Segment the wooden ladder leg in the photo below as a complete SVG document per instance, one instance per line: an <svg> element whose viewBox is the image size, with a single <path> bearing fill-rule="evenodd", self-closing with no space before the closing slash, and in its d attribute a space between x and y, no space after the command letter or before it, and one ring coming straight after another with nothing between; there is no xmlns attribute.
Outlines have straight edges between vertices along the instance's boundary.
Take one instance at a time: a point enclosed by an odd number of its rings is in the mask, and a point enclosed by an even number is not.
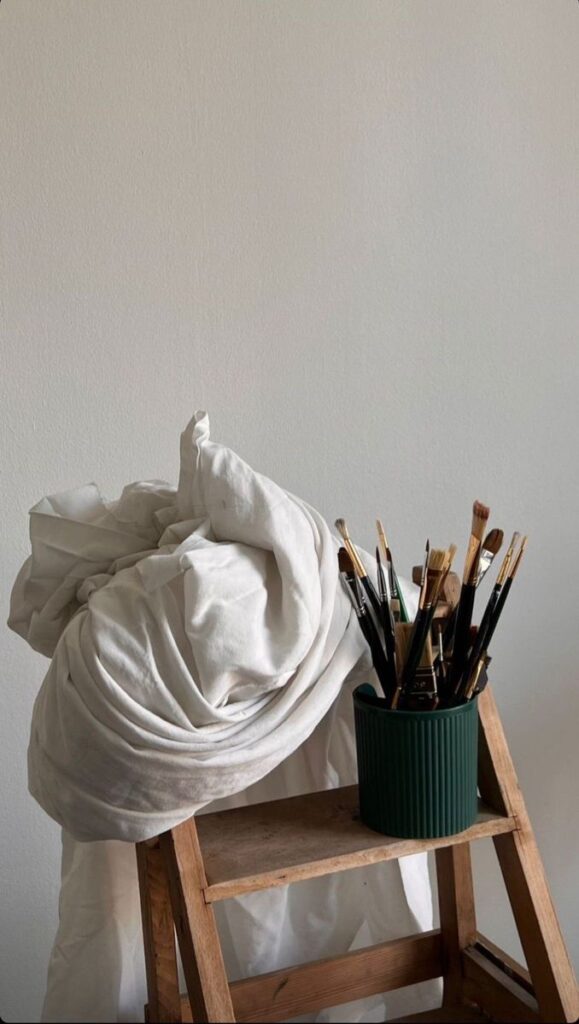
<svg viewBox="0 0 579 1024"><path fill-rule="evenodd" d="M516 817L517 831L494 837L494 843L542 1018L550 1022L575 1022L579 1015L579 1001L576 981L554 908L541 859L492 693L488 686L479 698L480 733L479 740L479 786L483 800L498 811Z"/></svg>
<svg viewBox="0 0 579 1024"><path fill-rule="evenodd" d="M194 1022L220 1022L224 1024L235 1021L232 1002L213 908L205 901L204 894L207 883L194 817L160 836L168 874L173 911L192 1014Z"/></svg>
<svg viewBox="0 0 579 1024"><path fill-rule="evenodd" d="M148 997L146 1017L149 1024L180 1024L181 1018L179 985L174 928L167 877L162 853L158 840L154 845L144 842L136 844L136 850L142 918Z"/></svg>
<svg viewBox="0 0 579 1024"><path fill-rule="evenodd" d="M441 935L443 947L444 972L443 977L443 1005L461 1005L463 1000L462 951L475 943L476 937L476 920L471 861L469 843L438 849L435 854L436 864Z"/></svg>

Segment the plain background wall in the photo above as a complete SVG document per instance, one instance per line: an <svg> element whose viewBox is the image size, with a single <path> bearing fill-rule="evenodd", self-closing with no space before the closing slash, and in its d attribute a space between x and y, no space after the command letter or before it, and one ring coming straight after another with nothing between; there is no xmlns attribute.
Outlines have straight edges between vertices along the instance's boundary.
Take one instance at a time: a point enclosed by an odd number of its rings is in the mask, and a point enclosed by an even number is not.
<svg viewBox="0 0 579 1024"><path fill-rule="evenodd" d="M27 552L27 510L42 495L95 479L112 498L130 479L177 476L179 433L195 408L209 409L214 437L233 446L252 464L319 507L330 520L344 513L360 543L373 546L373 518L383 515L401 567L419 560L427 531L434 544L465 543L474 496L492 504L495 525L530 533L528 557L494 646L495 690L571 951L579 959L577 668L579 661L577 542L577 437L579 261L578 166L579 6L573 0L166 0L4 0L0 7L0 54L2 254L2 619L13 579ZM6 630L0 634L2 675L1 1017L11 1022L37 1018L57 911L60 831L27 796L25 759L31 706L47 665ZM490 853L480 855L481 929L518 951Z"/></svg>

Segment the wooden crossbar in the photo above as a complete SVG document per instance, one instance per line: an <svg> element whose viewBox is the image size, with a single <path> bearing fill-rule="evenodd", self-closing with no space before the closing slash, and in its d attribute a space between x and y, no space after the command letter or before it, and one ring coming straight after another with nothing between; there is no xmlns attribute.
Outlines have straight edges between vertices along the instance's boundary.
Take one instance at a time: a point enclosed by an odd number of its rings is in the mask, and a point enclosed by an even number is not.
<svg viewBox="0 0 579 1024"><path fill-rule="evenodd" d="M321 1009L440 977L442 973L442 948L439 929L401 939L393 940L335 957L326 958L231 983L230 988L236 1021L245 1022L282 1021L302 1014L315 1012ZM188 998L182 997L183 1021L192 1020Z"/></svg>

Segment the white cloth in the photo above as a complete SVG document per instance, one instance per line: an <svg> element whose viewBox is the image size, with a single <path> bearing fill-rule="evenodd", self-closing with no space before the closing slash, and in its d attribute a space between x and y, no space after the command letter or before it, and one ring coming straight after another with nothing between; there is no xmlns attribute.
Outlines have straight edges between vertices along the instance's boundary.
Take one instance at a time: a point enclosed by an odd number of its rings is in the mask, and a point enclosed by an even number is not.
<svg viewBox="0 0 579 1024"><path fill-rule="evenodd" d="M134 848L130 843L104 840L141 840L173 825L218 797L218 807L273 798L352 782L355 774L351 690L368 672L367 655L349 605L338 584L335 542L320 514L252 470L230 450L210 442L207 416L197 413L182 436L179 488L156 482L130 484L116 503L105 503L94 485L44 499L31 511L32 555L19 574L13 593L9 624L52 661L34 709L29 752L29 786L45 810L64 826L60 925L50 965L43 1021L88 1021L140 1020L145 996ZM414 858L244 897L218 907L229 977L241 977L433 926L426 858ZM318 1013L316 1021L379 1020L421 1005L397 993ZM433 986L428 984L422 1000L432 1001Z"/></svg>
<svg viewBox="0 0 579 1024"><path fill-rule="evenodd" d="M228 974L232 980L347 951L434 927L426 855L420 855L249 895L215 905ZM59 928L51 959L42 1021L48 1024L142 1021L146 996L141 924L134 847L122 842L80 843L63 834L63 860ZM215 808L264 800L351 783L356 779L351 690L354 684L347 684L326 716L302 746L266 778L233 799L216 803ZM378 1022L427 1009L438 1002L440 983L429 982L410 990L401 990L324 1010L302 1019L319 1022Z"/></svg>
<svg viewBox="0 0 579 1024"><path fill-rule="evenodd" d="M345 678L360 661L365 648L352 610L338 583L336 542L320 514L254 471L228 448L210 442L207 415L198 412L182 435L179 490L153 482L128 486L118 503L106 505L93 485L42 500L31 512L32 554L15 583L9 624L52 660L34 708L29 750L29 787L41 806L78 840L143 840L180 822L212 800L240 792L270 772L307 738L335 700Z"/></svg>

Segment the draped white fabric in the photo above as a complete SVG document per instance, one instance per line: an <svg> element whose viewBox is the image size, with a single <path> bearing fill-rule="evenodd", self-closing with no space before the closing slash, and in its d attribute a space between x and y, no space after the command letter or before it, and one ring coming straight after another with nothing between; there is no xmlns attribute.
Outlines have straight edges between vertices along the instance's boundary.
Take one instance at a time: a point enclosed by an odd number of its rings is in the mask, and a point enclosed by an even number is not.
<svg viewBox="0 0 579 1024"><path fill-rule="evenodd" d="M419 855L230 900L216 906L228 974L231 980L350 950L433 927L432 906L426 855ZM131 1022L142 1020L146 995L140 914L134 847L122 842L79 843L64 834L60 924L49 968L47 992L42 1020L48 1024L75 1022ZM268 776L237 797L215 804L216 808L268 799L350 783L356 780L351 691L354 685L349 682L309 739ZM320 1022L379 1022L433 1006L439 993L439 982L427 982L413 991L403 990L342 1005L302 1019Z"/></svg>
<svg viewBox="0 0 579 1024"><path fill-rule="evenodd" d="M79 840L143 840L183 820L211 800L237 793L266 775L306 739L334 701L345 678L361 659L364 648L350 607L338 584L335 541L321 515L248 467L234 452L210 441L207 415L198 413L181 437L181 470L178 491L154 482L129 485L117 503L106 505L93 485L42 500L31 513L32 553L14 587L10 625L53 659L34 708L29 751L29 783L32 794L49 814Z"/></svg>
<svg viewBox="0 0 579 1024"><path fill-rule="evenodd" d="M41 500L31 511L31 554L14 585L9 625L52 660L34 708L29 750L29 787L41 806L65 828L59 931L51 962L44 1021L107 1021L140 1019L144 997L134 853L131 843L159 833L208 805L266 799L351 782L355 773L350 689L368 674L367 654L348 602L338 583L336 542L320 514L253 470L230 450L210 441L207 414L197 413L182 435L179 488L155 481L128 485L117 502L104 502L94 484ZM424 857L235 900L219 909L230 976L244 976L431 925L430 889ZM385 1002L378 998L318 1015L317 1020L383 1020ZM398 1013L405 1000L389 996L388 1012Z"/></svg>

